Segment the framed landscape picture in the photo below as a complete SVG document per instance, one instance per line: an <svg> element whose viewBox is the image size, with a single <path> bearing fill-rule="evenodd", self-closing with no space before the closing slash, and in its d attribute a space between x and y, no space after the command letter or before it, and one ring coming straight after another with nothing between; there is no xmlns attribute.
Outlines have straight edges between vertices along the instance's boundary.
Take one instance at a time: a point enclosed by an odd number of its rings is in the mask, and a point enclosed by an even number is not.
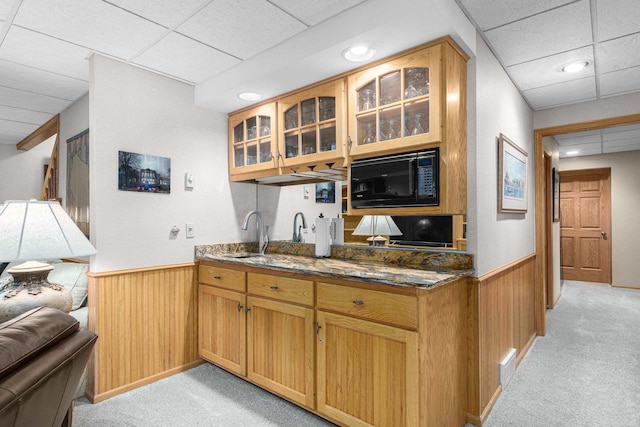
<svg viewBox="0 0 640 427"><path fill-rule="evenodd" d="M560 222L560 175L557 169L553 168L552 172L553 190L553 222Z"/></svg>
<svg viewBox="0 0 640 427"><path fill-rule="evenodd" d="M527 152L520 147L501 133L499 136L499 159L498 163L499 167L498 179L499 183L498 204L498 211L501 213L523 213L527 212L527 198L528 184L527 180L528 160Z"/></svg>

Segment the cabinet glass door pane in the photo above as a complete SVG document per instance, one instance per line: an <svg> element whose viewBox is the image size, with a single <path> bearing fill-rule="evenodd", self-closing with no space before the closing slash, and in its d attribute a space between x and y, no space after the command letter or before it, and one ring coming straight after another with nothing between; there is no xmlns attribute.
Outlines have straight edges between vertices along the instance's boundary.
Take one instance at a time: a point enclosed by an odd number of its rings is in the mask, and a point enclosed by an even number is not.
<svg viewBox="0 0 640 427"><path fill-rule="evenodd" d="M401 99L401 74L399 70L387 74L380 77L380 105L385 105L400 101Z"/></svg>
<svg viewBox="0 0 640 427"><path fill-rule="evenodd" d="M244 141L244 122L242 122L234 127L234 143L240 142Z"/></svg>
<svg viewBox="0 0 640 427"><path fill-rule="evenodd" d="M371 81L371 82L364 86L358 90L358 111L364 111L372 109L376 107L376 94L375 81Z"/></svg>
<svg viewBox="0 0 640 427"><path fill-rule="evenodd" d="M425 95L429 93L429 77L428 68L419 67L417 68L405 68L405 87L404 94L405 99L410 99L419 96Z"/></svg>
<svg viewBox="0 0 640 427"><path fill-rule="evenodd" d="M317 147L316 129L314 128L310 131L302 133L302 146L303 154L306 155L311 154L315 154L317 151L316 147Z"/></svg>
<svg viewBox="0 0 640 427"><path fill-rule="evenodd" d="M288 109L285 113L285 130L293 129L298 127L298 106L296 105Z"/></svg>
<svg viewBox="0 0 640 427"><path fill-rule="evenodd" d="M335 97L319 97L319 107L320 121L330 120L335 118Z"/></svg>
<svg viewBox="0 0 640 427"><path fill-rule="evenodd" d="M331 123L327 126L321 127L319 131L320 137L320 151L329 151L336 150L336 129L335 124Z"/></svg>
<svg viewBox="0 0 640 427"><path fill-rule="evenodd" d="M397 107L386 109L379 112L379 136L381 141L400 138L402 136L401 121L401 109L398 105Z"/></svg>
<svg viewBox="0 0 640 427"><path fill-rule="evenodd" d="M247 128L247 140L249 140L257 138L257 118L255 117L251 117L246 120Z"/></svg>
<svg viewBox="0 0 640 427"><path fill-rule="evenodd" d="M269 161L272 159L271 148L271 142L269 141L261 141L259 145L260 151L260 163L264 163Z"/></svg>
<svg viewBox="0 0 640 427"><path fill-rule="evenodd" d="M316 122L316 102L315 98L312 98L301 102L302 110L302 126L313 124Z"/></svg>
<svg viewBox="0 0 640 427"><path fill-rule="evenodd" d="M405 104L405 136L412 136L430 132L429 131L429 102L427 99L421 101Z"/></svg>
<svg viewBox="0 0 640 427"><path fill-rule="evenodd" d="M271 118L268 116L259 116L260 123L259 132L259 136L261 137L270 136L271 134Z"/></svg>
<svg viewBox="0 0 640 427"><path fill-rule="evenodd" d="M234 163L235 167L239 167L244 166L244 147L242 145L234 147Z"/></svg>
<svg viewBox="0 0 640 427"><path fill-rule="evenodd" d="M298 134L285 135L285 154L286 158L298 157Z"/></svg>
<svg viewBox="0 0 640 427"><path fill-rule="evenodd" d="M247 146L247 165L253 165L257 163L257 145L253 145Z"/></svg>
<svg viewBox="0 0 640 427"><path fill-rule="evenodd" d="M357 122L358 123L357 130L357 141L356 141L358 145L366 145L377 142L376 129L376 119L375 115L368 115L366 116L358 117Z"/></svg>

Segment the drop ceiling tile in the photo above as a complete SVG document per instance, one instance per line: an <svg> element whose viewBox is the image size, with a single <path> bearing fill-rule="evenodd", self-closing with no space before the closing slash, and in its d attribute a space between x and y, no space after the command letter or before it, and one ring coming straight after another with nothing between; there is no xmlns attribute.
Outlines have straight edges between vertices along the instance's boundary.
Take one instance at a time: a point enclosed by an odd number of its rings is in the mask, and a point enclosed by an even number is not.
<svg viewBox="0 0 640 427"><path fill-rule="evenodd" d="M0 144L10 145L14 145L18 143L27 136L30 134L28 133L19 133L11 132L0 127Z"/></svg>
<svg viewBox="0 0 640 427"><path fill-rule="evenodd" d="M597 0L596 4L597 8L597 37L598 41L608 40L628 34L640 31L640 6L637 0Z"/></svg>
<svg viewBox="0 0 640 427"><path fill-rule="evenodd" d="M56 114L63 110L73 103L70 101L57 98L5 87L0 85L0 101L3 105L16 108L23 108L28 110L46 113Z"/></svg>
<svg viewBox="0 0 640 427"><path fill-rule="evenodd" d="M592 35L589 2L585 0L548 11L486 32L485 34L497 55L502 61L505 67L539 58L586 46L592 43Z"/></svg>
<svg viewBox="0 0 640 427"><path fill-rule="evenodd" d="M134 63L195 84L231 67L240 62L238 59L184 36L175 33L171 33L136 59Z"/></svg>
<svg viewBox="0 0 640 427"><path fill-rule="evenodd" d="M160 38L167 30L161 26L100 0L49 0L45 2L38 0L23 0L22 5L15 18L14 24L58 38L102 53L124 59L130 58L141 50L151 42Z"/></svg>
<svg viewBox="0 0 640 427"><path fill-rule="evenodd" d="M283 41L306 29L308 27L275 6L263 0L216 0L196 15L177 28L178 32L242 59L246 59Z"/></svg>
<svg viewBox="0 0 640 427"><path fill-rule="evenodd" d="M354 6L365 0L326 0L321 2L317 1L283 0L271 0L270 3L274 4L300 20L307 25L311 26L317 24Z"/></svg>
<svg viewBox="0 0 640 427"><path fill-rule="evenodd" d="M560 157L567 157L588 155L601 154L602 152L602 146L600 142L596 143L592 143L568 147L560 147ZM577 150L579 152L576 154L567 154L567 152L572 152Z"/></svg>
<svg viewBox="0 0 640 427"><path fill-rule="evenodd" d="M0 0L0 20L2 21L6 20L7 17L15 0Z"/></svg>
<svg viewBox="0 0 640 427"><path fill-rule="evenodd" d="M622 138L624 139L619 139L607 141L603 141L603 147L606 149L611 148L635 146L640 145L640 139L636 138Z"/></svg>
<svg viewBox="0 0 640 427"><path fill-rule="evenodd" d="M599 75L600 91L601 96L611 96L631 92L640 91L640 67L635 67Z"/></svg>
<svg viewBox="0 0 640 427"><path fill-rule="evenodd" d="M457 0L465 9L469 11L480 28L484 31L552 9L576 1L574 0L522 0L518 1L506 0Z"/></svg>
<svg viewBox="0 0 640 427"><path fill-rule="evenodd" d="M640 66L640 33L636 33L628 36L597 44L596 47L598 55L598 69L599 73L606 73L636 66Z"/></svg>
<svg viewBox="0 0 640 427"><path fill-rule="evenodd" d="M640 150L640 143L637 143L633 144L626 145L606 146L606 144L603 148L603 153L609 153L622 152Z"/></svg>
<svg viewBox="0 0 640 427"><path fill-rule="evenodd" d="M594 75L593 58L593 48L590 46L582 48L512 66L507 68L507 72L521 90L526 90L558 83L582 78ZM590 61L590 65L577 73L567 73L562 71L562 67L570 63L580 60L586 60Z"/></svg>
<svg viewBox="0 0 640 427"><path fill-rule="evenodd" d="M48 113L44 113L17 108L0 105L0 119L26 123L35 125L39 126L48 120L53 116Z"/></svg>
<svg viewBox="0 0 640 427"><path fill-rule="evenodd" d="M558 145L562 147L566 147L584 144L597 143L601 142L601 134L600 130L594 130L592 131L578 132L574 133L559 135L555 136Z"/></svg>
<svg viewBox="0 0 640 427"><path fill-rule="evenodd" d="M89 85L87 81L79 80L21 65L6 61L0 60L0 80L3 86L73 101L81 96L88 91Z"/></svg>
<svg viewBox="0 0 640 427"><path fill-rule="evenodd" d="M0 47L0 58L5 60L43 70L87 81L89 80L89 62L85 59L89 56L90 50L61 40L19 27L14 25L10 28L4 41Z"/></svg>
<svg viewBox="0 0 640 427"><path fill-rule="evenodd" d="M116 5L135 14L167 27L172 28L180 24L212 0L109 0L109 3Z"/></svg>
<svg viewBox="0 0 640 427"><path fill-rule="evenodd" d="M640 125L632 125L628 126L611 128L604 129L603 134L603 141L606 143L613 143L619 141L627 141L640 142Z"/></svg>
<svg viewBox="0 0 640 427"><path fill-rule="evenodd" d="M24 134L28 135L37 129L40 125L36 125L0 119L0 128L13 133L20 134Z"/></svg>
<svg viewBox="0 0 640 427"><path fill-rule="evenodd" d="M540 109L569 104L596 99L596 89L594 76L581 79L523 91L524 96L529 102L533 109Z"/></svg>

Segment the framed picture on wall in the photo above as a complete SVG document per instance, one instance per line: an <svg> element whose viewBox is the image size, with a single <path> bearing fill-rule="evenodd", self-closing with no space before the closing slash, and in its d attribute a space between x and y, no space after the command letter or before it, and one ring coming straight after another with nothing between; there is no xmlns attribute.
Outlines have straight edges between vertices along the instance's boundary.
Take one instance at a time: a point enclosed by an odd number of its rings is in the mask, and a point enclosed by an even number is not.
<svg viewBox="0 0 640 427"><path fill-rule="evenodd" d="M171 159L159 156L142 154L123 151L119 151L118 189L124 191L130 191L154 193L162 193L166 194L170 193L171 175Z"/></svg>
<svg viewBox="0 0 640 427"><path fill-rule="evenodd" d="M503 213L527 213L527 198L528 184L527 180L528 160L528 153L504 135L500 134L498 140L499 146L498 197L498 212Z"/></svg>
<svg viewBox="0 0 640 427"><path fill-rule="evenodd" d="M553 167L552 171L553 193L553 222L560 222L560 175L557 169Z"/></svg>

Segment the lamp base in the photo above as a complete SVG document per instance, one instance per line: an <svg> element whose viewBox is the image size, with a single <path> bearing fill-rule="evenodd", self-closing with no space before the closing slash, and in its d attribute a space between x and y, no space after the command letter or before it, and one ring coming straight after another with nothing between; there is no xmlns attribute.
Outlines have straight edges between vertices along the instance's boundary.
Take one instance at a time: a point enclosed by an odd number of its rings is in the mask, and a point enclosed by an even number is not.
<svg viewBox="0 0 640 427"><path fill-rule="evenodd" d="M44 306L55 308L67 313L71 310L73 301L70 291L63 286L48 282L47 277L49 272L55 268L48 264L30 261L7 270L13 277L13 282L4 288L0 290L0 323L9 320L35 307Z"/></svg>

